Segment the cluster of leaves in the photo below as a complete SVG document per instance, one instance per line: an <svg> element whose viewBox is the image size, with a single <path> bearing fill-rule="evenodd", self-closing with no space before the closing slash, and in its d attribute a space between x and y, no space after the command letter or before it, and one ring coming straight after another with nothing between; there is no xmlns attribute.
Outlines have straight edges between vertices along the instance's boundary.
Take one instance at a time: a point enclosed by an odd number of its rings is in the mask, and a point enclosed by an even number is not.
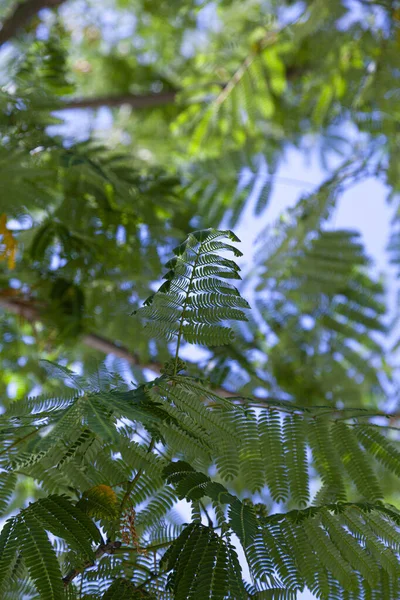
<svg viewBox="0 0 400 600"><path fill-rule="evenodd" d="M398 594L398 515L382 501L397 502L398 453L394 414L390 420L376 407L394 383L381 340L386 328L383 284L369 277L369 264L357 232L328 230L327 223L345 186L373 174L387 183L396 212L390 247L394 263L398 263L398 84L399 14L394 2L360 2L356 12L349 1L276 2L225 0L214 2L151 3L146 0L115 0L105 20L101 3L89 1L77 20L75 3L66 2L57 17L41 12L0 60L0 168L0 306L7 311L0 328L5 413L0 416L2 442L0 500L4 517L36 499L6 524L2 539L2 597L160 598L294 598L305 585L321 598L396 598ZM227 231L196 231L176 249L161 289L138 311L135 324L128 328L126 313L136 309L160 275L164 259L191 228L239 222L251 191L256 215L260 217L280 179L277 171L288 146L303 149L311 134L318 140L322 164L326 166L333 150L346 158L324 185L299 200L259 242L253 270L245 277L254 313L228 279L241 286L236 263L218 253L234 251L235 236ZM98 139L79 143L52 111L71 107L110 106L113 123L104 145ZM102 370L82 379L62 367L72 360L64 345L75 344L74 358L86 372L93 353L78 340L129 358L119 371L139 384L134 389ZM193 522L185 528L172 511L177 498L191 502ZM193 363L179 361L181 344L202 344L201 359ZM233 533L240 540L253 581L249 584L240 573ZM85 139L103 120L86 115L80 119L78 137ZM33 3L7 0L0 9L4 20ZM278 501L280 514L271 514L240 499L256 493L273 512ZM23 401L23 395L38 383L55 393ZM93 537L72 539L71 532L91 520ZM59 362L59 367L38 366L37 354ZM163 373L149 384L147 369ZM128 111L123 103L144 109Z"/></svg>
<svg viewBox="0 0 400 600"><path fill-rule="evenodd" d="M362 3L360 20L352 14L347 2L336 2L333 10L325 0L315 3L238 2L233 0L203 5L187 0L177 11L145 1L115 0L113 11L116 31L136 13L135 36L122 39L106 30L99 3L89 2L86 17L78 20L68 1L58 15L48 20L37 17L13 49L12 60L1 58L6 86L0 91L1 179L0 213L8 214L4 233L13 228L12 247L0 245L0 254L11 259L1 263L0 301L10 295L18 303L34 304L45 327L27 331L41 349L66 356L53 346L56 338L74 344L81 334L94 332L122 346L131 346L123 318L129 303L134 309L160 274L163 257L194 225L204 227L220 222L239 221L251 191L258 216L267 205L281 159L290 143L300 148L305 135L318 132L324 160L333 148L348 155L335 177L309 197L299 200L296 216L304 232L317 233L323 216L317 203L333 209L343 183L374 174L382 176L395 195L397 183L396 76L398 14L389 3ZM322 390L319 384L300 392L301 399L321 396L332 401L344 395L355 405L365 395L380 393L375 373L363 362L361 387L353 382L337 390L335 382L349 383L348 370L361 368L358 355L336 341L354 335L359 324L375 331L376 320L366 325L365 304L356 303L352 331L332 315L349 273L341 269L332 296L331 318L317 318L321 333L305 343L314 351L324 333L338 330L331 348L317 367L312 360L296 383L310 381L312 373L326 371L329 353L347 354ZM311 291L311 274L304 280L304 269L314 269L315 289L327 272L306 252L301 265L303 287L291 290L292 302L270 304L259 312L275 316L265 326L280 337L268 375L288 394L294 371L300 372L305 356L294 357L308 333L289 312L296 303L298 314L309 313L318 291L305 307L303 294ZM54 114L54 109L72 108L75 98L83 95L82 106L101 95L111 112L116 97L132 98L139 94L149 100L140 111L113 110L113 128L105 144L78 141ZM233 387L257 383L254 361L228 347L213 353L210 363L216 381L236 359L244 368ZM11 373L16 362L15 340L25 343L13 318L8 318L1 346ZM279 280L279 297L287 293L293 259L280 251L280 270L267 272L268 300L271 296L271 283ZM169 356L163 339L149 346L146 336L137 340L136 352L142 361L161 363ZM356 136L354 144L341 135L341 126L350 120L368 136L365 147ZM31 382L36 384L41 375L34 366L35 350L24 344ZM239 343L260 349L247 325L238 332ZM380 287L364 279L358 287L373 300L380 295ZM262 182L258 176L261 156L268 172ZM167 104L154 104L160 94L173 94ZM1 14L6 19L16 4L10 1ZM48 35L35 36L37 24L48 29ZM396 262L398 244L394 227L393 258ZM86 363L89 353L79 347L79 359ZM364 353L379 353L371 341ZM293 328L290 345L282 332ZM276 325L278 313L289 317ZM301 332L301 342L293 342L295 332ZM293 365L285 365L286 356L293 356ZM89 128L98 128L88 114ZM302 235L298 226L292 236ZM346 289L346 297L356 292ZM353 265L359 270L361 259Z"/></svg>
<svg viewBox="0 0 400 600"><path fill-rule="evenodd" d="M175 251L175 258L168 262L166 280L135 316L160 327L161 334L176 341L176 353L160 377L133 389L103 368L87 379L49 362L46 368L69 387L60 398L42 397L13 402L0 418L0 432L3 444L0 496L4 516L12 509L9 503L21 475L41 483L38 499L7 519L0 537L0 589L3 597L15 598L19 594L51 600L83 598L170 598L175 600L213 598L292 598L306 586L322 599L397 597L400 568L400 515L395 507L387 505L376 473L380 464L395 477L400 477L400 454L390 439L390 428L373 420L380 413L373 409L354 408L307 407L266 399L257 410L250 408L251 399L242 396L222 397L210 389L206 382L177 371L186 368L179 357L181 337L190 342L230 343L232 334L218 324L229 319L243 319L247 304L233 286L226 285L225 278L237 277L239 267L220 253L238 252L223 240L239 241L230 231L208 230L194 232ZM269 514L266 505L243 500L236 490L239 480L248 492L267 493L271 500L300 506L294 510ZM185 500L193 506L190 524L174 523L173 507L178 500ZM242 548L252 581L251 585L243 575L234 535ZM311 499L309 482L310 472L322 482L319 493Z"/></svg>

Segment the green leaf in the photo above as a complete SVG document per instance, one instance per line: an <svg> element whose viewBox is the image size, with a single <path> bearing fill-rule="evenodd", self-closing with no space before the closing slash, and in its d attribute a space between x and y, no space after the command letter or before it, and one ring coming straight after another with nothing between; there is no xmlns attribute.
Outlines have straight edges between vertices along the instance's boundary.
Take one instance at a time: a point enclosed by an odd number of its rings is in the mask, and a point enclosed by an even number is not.
<svg viewBox="0 0 400 600"><path fill-rule="evenodd" d="M118 514L118 500L115 492L110 486L102 484L103 485L98 485L84 492L76 507L87 514L91 517L110 519L116 518Z"/></svg>
<svg viewBox="0 0 400 600"><path fill-rule="evenodd" d="M215 598L215 600L223 600L231 588L236 590L235 598L239 600L246 598L240 573L240 569L236 554L233 548L227 544L209 528L199 524L193 524L186 527L181 534L163 556L162 563L167 570L172 572L169 577L169 586L173 591L175 600L186 600L191 597L195 600L202 598Z"/></svg>
<svg viewBox="0 0 400 600"><path fill-rule="evenodd" d="M229 320L247 320L241 308L248 308L247 304L240 296L234 287L222 283L221 279L240 279L239 268L235 262L215 253L216 249L234 251L233 247L218 240L226 238L238 243L238 238L229 230L206 229L191 233L185 241L173 250L175 257L166 263L166 267L170 269L164 277L167 281L162 285L158 291L147 299L144 306L135 313L147 322L146 329L153 335L169 339L177 336L179 345L181 337L189 343L211 346L217 346L229 343L234 338L234 331L229 327L220 326L219 323ZM203 294L203 290L211 290L214 288L218 293Z"/></svg>
<svg viewBox="0 0 400 600"><path fill-rule="evenodd" d="M18 543L16 534L17 522L16 518L12 516L3 526L0 535L0 593L4 595L18 560Z"/></svg>
<svg viewBox="0 0 400 600"><path fill-rule="evenodd" d="M30 576L34 582L42 600L61 600L64 596L64 588L60 568L55 551L46 534L39 522L33 515L27 512L22 519L18 519L18 531L19 547Z"/></svg>
<svg viewBox="0 0 400 600"><path fill-rule="evenodd" d="M242 502L235 498L230 504L228 512L229 516L229 524L231 528L238 537L242 544L245 548L253 542L259 528L255 513L251 506Z"/></svg>

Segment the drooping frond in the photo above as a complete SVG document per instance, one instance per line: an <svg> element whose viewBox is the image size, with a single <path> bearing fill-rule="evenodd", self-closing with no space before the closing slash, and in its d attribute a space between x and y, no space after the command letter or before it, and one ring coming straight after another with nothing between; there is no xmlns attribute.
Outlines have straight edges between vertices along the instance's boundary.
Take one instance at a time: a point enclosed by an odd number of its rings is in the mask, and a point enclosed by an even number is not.
<svg viewBox="0 0 400 600"><path fill-rule="evenodd" d="M271 254L264 264L258 291L268 290L268 296L256 300L256 306L263 320L266 333L278 337L270 352L269 367L275 377L277 388L291 394L297 403L318 404L323 399L334 401L343 401L348 405L361 404L363 396L369 393L383 394L382 378L377 375L376 361L380 361L385 371L380 335L386 331L383 319L385 307L382 301L384 289L381 283L369 277L366 271L369 262L357 233L346 230L320 230L318 223L316 229L312 232L305 226L303 239L296 233L292 242L284 235L275 254Z"/></svg>
<svg viewBox="0 0 400 600"><path fill-rule="evenodd" d="M42 597L51 600L62 597L63 589L61 573L55 552L50 542L46 533L36 519L32 515L26 514L23 518L19 518L15 533L19 540L19 551L21 552L22 558L39 593Z"/></svg>
<svg viewBox="0 0 400 600"><path fill-rule="evenodd" d="M177 376L171 378L170 382L160 380L158 385L149 390L149 395L155 404L160 405L171 418L159 426L163 438L169 448L173 449L175 453L179 453L180 449L194 460L208 454L209 452L227 442L232 444L234 441L235 431L225 419L229 406L224 399L220 398L205 387L187 377ZM207 406L208 402L216 403L220 410L216 411Z"/></svg>
<svg viewBox="0 0 400 600"><path fill-rule="evenodd" d="M345 593L350 593L351 598L369 597L389 587L395 594L386 597L396 597L400 567L397 554L399 546L399 513L392 507L388 507L382 504L344 504L329 505L265 517L259 517L260 532L255 540L250 544L246 554L250 564L264 581L273 580L277 571L282 584L290 591L303 590L305 585L319 598L325 599L349 597ZM392 532L391 540L383 548L382 539L389 528ZM259 565L263 565L261 574Z"/></svg>
<svg viewBox="0 0 400 600"><path fill-rule="evenodd" d="M239 476L248 490L257 491L267 485L273 500L280 502L290 498L300 505L306 505L310 499L309 450L312 465L320 478L323 486L321 492L326 500L335 498L345 500L348 493L347 482L353 483L361 497L374 501L383 499L383 492L376 473L378 462L395 475L399 473L398 452L388 436L389 429L370 422L367 417L377 415L376 411L364 409L344 411L338 415L328 407L304 410L294 407L277 405L272 402L269 408L260 409L257 419L251 411L235 410L225 416L236 433L234 440L227 438L214 451L214 460L220 476L227 482ZM240 447L235 443L235 439L241 439ZM246 447L246 439L253 440Z"/></svg>
<svg viewBox="0 0 400 600"><path fill-rule="evenodd" d="M187 342L212 346L225 344L232 340L233 329L219 324L227 320L247 320L243 311L249 305L240 295L236 288L224 280L229 279L240 279L239 268L235 262L219 255L221 251L233 252L236 257L242 255L236 248L220 240L226 238L236 242L240 240L231 232L209 229L191 233L185 242L173 250L176 257L167 262L166 267L170 269L164 277L166 281L159 290L145 301L146 306L137 311L138 315L147 321L146 328L152 336L170 339L177 339L178 346L182 337Z"/></svg>
<svg viewBox="0 0 400 600"><path fill-rule="evenodd" d="M1 456L1 463L10 473L4 481L6 495L12 493L14 482L11 473L24 473L40 481L50 493L67 492L69 487L86 490L101 485L114 485L117 481L128 481L131 470L142 470L157 479L166 460L148 452L144 445L131 438L137 433L144 430L163 443L165 452L171 456L185 456L194 461L210 462L214 449L230 446L235 443L236 431L225 418L232 404L213 393L199 382L188 377L176 376L163 376L150 383L128 391L116 389L85 393L61 401L56 398L53 408L49 399L43 404L42 399L12 404L0 424L0 431L4 431L10 449ZM120 452L121 458L112 457L113 452ZM122 426L121 419L127 424Z"/></svg>
<svg viewBox="0 0 400 600"><path fill-rule="evenodd" d="M50 600L60 600L64 595L61 570L55 551L48 537L47 531L63 539L85 559L93 560L94 554L92 544L99 544L102 540L98 529L85 513L75 506L65 496L48 496L30 505L16 516L7 521L0 535L0 562L2 566L0 580L0 585L5 591L15 576L14 569L21 555L23 561L36 588L42 598Z"/></svg>
<svg viewBox="0 0 400 600"><path fill-rule="evenodd" d="M375 472L378 463L399 476L398 454L387 436L387 429L370 422L369 418L380 413L371 409L346 409L338 412L326 407L304 409L275 401L268 402L256 412L233 404L231 400L220 397L192 378L180 375L163 376L130 392L114 390L83 395L69 401L64 409L30 413L20 410L14 418L14 404L6 414L10 451L1 458L9 472L28 474L40 481L52 492L64 492L71 486L86 490L101 485L111 485L129 479L130 469L140 470L157 479L166 463L165 459L148 452L143 445L130 438L143 428L162 443L166 456L189 460L197 467L203 469L214 463L224 481L241 479L247 489L257 491L267 486L272 498L277 501L291 499L300 505L306 505L310 498L309 483L309 449L312 463L323 485L318 497L323 500L346 499L349 490L345 488L349 482L353 483L361 497L375 501L382 498L382 490ZM121 418L132 424L125 429L118 424ZM10 494L14 484L6 478L5 485ZM112 452L120 452L121 458L112 460ZM27 423L31 428L25 441L24 434ZM102 478L96 475L96 468L101 468ZM240 397L241 402L245 404L250 400Z"/></svg>
<svg viewBox="0 0 400 600"><path fill-rule="evenodd" d="M175 600L186 600L190 598L214 598L218 600L222 600L231 594L239 600L246 598L241 576L241 571L237 555L233 547L216 534L211 528L195 523L186 527L174 543L164 555L161 564L168 570L172 572L167 586L173 591Z"/></svg>
<svg viewBox="0 0 400 600"><path fill-rule="evenodd" d="M237 535L244 547L251 574L264 587L265 595L254 594L255 599L273 594L273 589L281 590L282 597L302 591L306 585L319 599L342 598L341 594L354 593L354 598L388 586L397 590L400 565L397 553L400 546L400 515L395 508L379 503L347 503L331 504L267 516L264 507L241 502L220 484L211 481L209 477L195 471L186 463L178 462L170 465L164 472L176 488L179 496L194 501L208 496L220 503L229 505L229 519L226 523ZM179 593L179 581L182 576L182 587L188 595L192 584L182 573L192 572L191 554L201 555L198 529L206 536L205 528L198 523L192 523L169 549L164 560L172 571L170 581L175 593ZM382 552L384 564L380 564ZM213 542L207 538L209 545Z"/></svg>
<svg viewBox="0 0 400 600"><path fill-rule="evenodd" d="M10 501L16 485L17 481L16 474L7 472L2 472L0 475L0 514L5 514L8 505Z"/></svg>

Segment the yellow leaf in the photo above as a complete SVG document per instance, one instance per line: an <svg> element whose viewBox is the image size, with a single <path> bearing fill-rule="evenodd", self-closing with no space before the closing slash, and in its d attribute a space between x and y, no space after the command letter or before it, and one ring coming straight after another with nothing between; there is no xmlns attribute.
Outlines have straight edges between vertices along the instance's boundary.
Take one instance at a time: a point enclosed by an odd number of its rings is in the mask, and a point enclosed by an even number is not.
<svg viewBox="0 0 400 600"><path fill-rule="evenodd" d="M99 518L113 519L117 517L118 513L118 499L113 489L107 485L98 485L86 491L77 504L77 507L92 517Z"/></svg>
<svg viewBox="0 0 400 600"><path fill-rule="evenodd" d="M7 218L6 214L2 214L0 218L0 234L2 237L0 244L0 261L7 260L8 267L10 270L15 268L17 248L17 242L12 233L7 227Z"/></svg>

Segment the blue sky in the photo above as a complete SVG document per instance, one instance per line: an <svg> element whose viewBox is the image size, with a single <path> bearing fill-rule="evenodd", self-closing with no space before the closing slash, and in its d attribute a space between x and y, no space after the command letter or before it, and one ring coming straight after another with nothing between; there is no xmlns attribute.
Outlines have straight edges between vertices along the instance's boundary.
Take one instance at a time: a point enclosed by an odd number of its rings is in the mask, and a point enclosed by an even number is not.
<svg viewBox="0 0 400 600"><path fill-rule="evenodd" d="M388 190L379 180L370 178L352 186L339 199L337 207L329 224L332 228L345 228L359 231L368 255L372 260L371 271L376 276L383 274L389 296L390 308L394 312L397 285L396 280L396 270L389 262L386 249L390 233L390 224L395 208L386 201ZM287 152L286 157L277 172L270 203L261 217L256 217L253 209L255 200L250 197L244 214L235 231L242 241L241 249L250 261L253 254L253 243L258 233L264 229L266 225L275 221L283 211L295 204L302 195L309 193L328 177L328 173L322 169L317 158L317 153L313 152L306 158L303 152L292 149Z"/></svg>

